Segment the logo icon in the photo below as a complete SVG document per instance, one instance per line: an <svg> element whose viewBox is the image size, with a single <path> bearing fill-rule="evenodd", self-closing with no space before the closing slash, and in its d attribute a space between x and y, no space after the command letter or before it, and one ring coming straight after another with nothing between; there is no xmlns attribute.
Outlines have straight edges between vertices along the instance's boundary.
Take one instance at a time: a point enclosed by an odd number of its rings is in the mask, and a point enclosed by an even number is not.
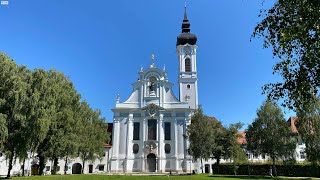
<svg viewBox="0 0 320 180"><path fill-rule="evenodd" d="M3 0L1 0L1 5L8 5L9 3L9 1Z"/></svg>

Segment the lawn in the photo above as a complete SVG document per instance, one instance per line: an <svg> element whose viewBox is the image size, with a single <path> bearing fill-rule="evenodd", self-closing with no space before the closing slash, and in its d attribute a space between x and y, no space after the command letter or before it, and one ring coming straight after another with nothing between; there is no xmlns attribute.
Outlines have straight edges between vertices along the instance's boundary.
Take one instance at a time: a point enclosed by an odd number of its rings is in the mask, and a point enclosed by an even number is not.
<svg viewBox="0 0 320 180"><path fill-rule="evenodd" d="M142 179L145 180L158 180L162 179L173 180L184 180L182 179L191 180L222 180L226 179L235 180L259 180L270 179L275 180L277 179L284 180L288 179L293 180L299 180L306 179L310 180L312 178L287 178L283 177L279 178L257 177L239 176L234 176L212 175L208 175L201 174L203 175L199 175L169 176L144 176L132 175L134 176L126 175L121 175L123 176L115 175L56 175L42 176L20 177L13 177L12 180L105 180L109 179L116 180L138 180Z"/></svg>

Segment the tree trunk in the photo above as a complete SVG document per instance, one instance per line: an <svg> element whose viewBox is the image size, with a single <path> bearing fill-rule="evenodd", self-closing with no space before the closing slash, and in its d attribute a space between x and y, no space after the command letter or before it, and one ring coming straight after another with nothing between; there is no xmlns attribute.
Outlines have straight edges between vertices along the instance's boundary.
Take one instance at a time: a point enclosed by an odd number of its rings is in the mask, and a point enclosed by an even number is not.
<svg viewBox="0 0 320 180"><path fill-rule="evenodd" d="M67 174L67 167L68 169L67 165L68 157L66 155L65 160L64 173L65 174Z"/></svg>
<svg viewBox="0 0 320 180"><path fill-rule="evenodd" d="M276 178L277 174L275 163L275 157L273 157L273 174Z"/></svg>
<svg viewBox="0 0 320 180"><path fill-rule="evenodd" d="M219 170L220 166L219 167L220 163L220 156L217 156L216 161L217 167L217 171L215 173L219 174Z"/></svg>
<svg viewBox="0 0 320 180"><path fill-rule="evenodd" d="M11 155L9 157L9 164L7 178L10 178L11 174L11 172L13 165L13 155L14 157L13 152L11 152Z"/></svg>
<svg viewBox="0 0 320 180"><path fill-rule="evenodd" d="M84 174L84 170L85 162L84 160L82 166L81 174Z"/></svg>
<svg viewBox="0 0 320 180"><path fill-rule="evenodd" d="M24 172L25 166L25 158L23 159L22 170L22 176L25 176L25 172L24 174L25 170Z"/></svg>
<svg viewBox="0 0 320 180"><path fill-rule="evenodd" d="M38 154L39 160L39 175L43 175L43 171L45 167L45 158L42 154Z"/></svg>
<svg viewBox="0 0 320 180"><path fill-rule="evenodd" d="M203 162L201 157L201 165L202 173L204 173L203 170Z"/></svg>
<svg viewBox="0 0 320 180"><path fill-rule="evenodd" d="M54 158L54 161L52 173L54 175L56 175L57 171L56 173L57 170L58 160L58 158Z"/></svg>

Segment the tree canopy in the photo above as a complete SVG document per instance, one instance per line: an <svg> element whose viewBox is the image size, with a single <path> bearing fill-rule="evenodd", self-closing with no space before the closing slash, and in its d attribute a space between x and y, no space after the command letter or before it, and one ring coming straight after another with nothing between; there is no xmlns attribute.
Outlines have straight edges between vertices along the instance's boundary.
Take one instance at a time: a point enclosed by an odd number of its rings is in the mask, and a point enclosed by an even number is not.
<svg viewBox="0 0 320 180"><path fill-rule="evenodd" d="M265 101L262 105L257 111L257 116L255 120L248 127L246 131L247 149L250 152L254 154L264 154L270 157L273 163L274 172L276 176L275 161L278 160L289 160L294 159L294 153L296 145L296 141L294 137L290 136L292 135L291 130L285 119L283 114L279 106L271 101Z"/></svg>
<svg viewBox="0 0 320 180"><path fill-rule="evenodd" d="M320 108L320 99L318 98L316 99L318 100L311 104L310 103L310 107L309 111L304 111L303 113L299 113L298 115L297 126L300 137L301 135L302 140L306 145L306 155L308 160L314 163L320 161Z"/></svg>
<svg viewBox="0 0 320 180"><path fill-rule="evenodd" d="M262 21L256 26L253 33L253 37L262 37L264 40L264 47L271 47L273 51L273 55L279 58L279 60L273 68L274 72L278 74L283 78L283 82L271 83L264 86L264 92L267 93L270 99L277 100L284 98L282 105L299 112L309 108L309 102L315 101L314 97L320 94L318 92L320 85L320 0L277 0L275 4L268 10L261 10L260 17L262 17Z"/></svg>
<svg viewBox="0 0 320 180"><path fill-rule="evenodd" d="M202 108L199 108L194 114L191 119L191 124L189 125L187 133L189 138L190 143L189 152L195 160L200 159L202 168L203 166L202 159L207 160L210 158L215 158L217 162L217 165L219 165L220 159L228 159L232 160L235 164L240 160L245 160L246 156L243 150L240 145L237 141L238 135L238 130L242 127L241 123L232 124L227 128L223 126L221 122L214 117L210 117L203 114Z"/></svg>
<svg viewBox="0 0 320 180"><path fill-rule="evenodd" d="M23 66L19 66L7 55L0 52L0 151L4 152L9 164L7 177L10 177L10 172L13 165L14 159L18 158L23 161L28 158L28 154L36 154L39 158L40 174L42 174L47 159L53 160L54 164L51 172L55 174L57 164L59 158L65 158L74 157L79 154L84 142L83 139L92 146L88 151L91 154L100 156L103 151L104 145L110 136L107 132L107 125L104 118L101 118L101 110L94 110L84 101L76 90L73 84L64 74L52 69L48 71L43 69L30 70ZM84 107L89 116L83 116L82 111ZM83 131L88 129L92 132Z"/></svg>

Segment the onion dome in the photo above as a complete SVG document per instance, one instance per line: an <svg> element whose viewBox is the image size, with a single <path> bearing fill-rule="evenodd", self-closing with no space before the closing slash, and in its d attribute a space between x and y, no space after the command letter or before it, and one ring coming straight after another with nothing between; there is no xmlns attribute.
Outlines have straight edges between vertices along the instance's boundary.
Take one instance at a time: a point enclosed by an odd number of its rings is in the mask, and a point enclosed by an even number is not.
<svg viewBox="0 0 320 180"><path fill-rule="evenodd" d="M180 45L190 44L191 45L195 45L197 41L197 39L196 35L190 33L190 23L188 19L186 10L186 6L185 5L184 18L184 19L182 23L182 32L177 38L177 46Z"/></svg>

